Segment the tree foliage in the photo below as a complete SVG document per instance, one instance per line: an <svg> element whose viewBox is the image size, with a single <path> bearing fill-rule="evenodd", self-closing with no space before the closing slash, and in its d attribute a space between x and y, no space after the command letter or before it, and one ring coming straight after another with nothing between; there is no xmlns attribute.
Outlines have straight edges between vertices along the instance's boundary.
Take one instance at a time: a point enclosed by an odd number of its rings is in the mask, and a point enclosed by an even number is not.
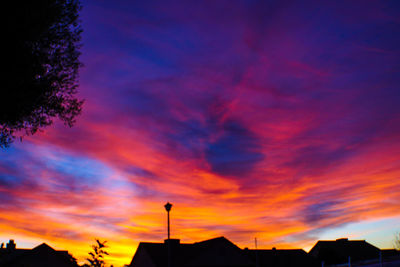
<svg viewBox="0 0 400 267"><path fill-rule="evenodd" d="M78 82L78 71L81 64L79 60L80 52L81 28L79 24L79 11L81 7L79 0L42 0L40 1L9 1L2 11L2 16L5 21L4 34L6 38L2 41L6 46L2 63L5 67L3 87L0 94L0 147L8 146L17 136L31 135L43 128L52 124L56 116L67 125L71 127L75 121L75 117L80 114L83 101L76 98Z"/></svg>
<svg viewBox="0 0 400 267"><path fill-rule="evenodd" d="M104 259L104 255L109 255L107 251L105 250L108 246L106 244L107 240L102 242L98 239L95 239L96 243L92 246L92 251L88 253L90 257L86 259L89 263L90 264L86 264L83 266L90 267L105 267L106 265Z"/></svg>

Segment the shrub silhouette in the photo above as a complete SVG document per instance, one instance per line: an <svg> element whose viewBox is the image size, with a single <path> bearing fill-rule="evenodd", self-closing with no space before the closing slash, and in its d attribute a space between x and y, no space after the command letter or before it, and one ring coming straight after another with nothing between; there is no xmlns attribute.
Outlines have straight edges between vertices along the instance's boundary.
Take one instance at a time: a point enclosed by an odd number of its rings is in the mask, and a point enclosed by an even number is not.
<svg viewBox="0 0 400 267"><path fill-rule="evenodd" d="M89 263L82 266L85 267L105 267L106 265L104 258L105 255L109 255L107 251L104 250L109 246L106 245L107 241L105 241L101 242L99 239L95 239L96 243L92 246L92 251L88 253L90 257L86 259Z"/></svg>

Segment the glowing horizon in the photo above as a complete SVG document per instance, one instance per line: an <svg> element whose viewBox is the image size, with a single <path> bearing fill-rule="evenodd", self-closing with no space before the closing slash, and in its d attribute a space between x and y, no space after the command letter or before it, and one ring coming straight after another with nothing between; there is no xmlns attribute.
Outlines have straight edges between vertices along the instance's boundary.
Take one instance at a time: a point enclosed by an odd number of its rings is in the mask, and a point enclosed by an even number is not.
<svg viewBox="0 0 400 267"><path fill-rule="evenodd" d="M108 262L117 266L129 263L140 241L162 242L166 237L166 213L162 205L171 201L172 237L188 243L224 236L242 248L252 247L256 236L260 248L310 248L320 239L364 239L381 248L391 248L395 233L400 232L400 68L400 22L397 15L400 7L395 1L354 3L342 2L328 3L295 1L289 2L225 1L197 3L190 1L132 3L121 1L85 1L82 12L83 34L82 60L85 66L81 69L79 93L85 100L82 114L73 128L67 128L59 123L0 152L0 243L14 238L18 246L33 247L45 242L56 249L67 250L83 262L95 238L108 241L110 255Z"/></svg>

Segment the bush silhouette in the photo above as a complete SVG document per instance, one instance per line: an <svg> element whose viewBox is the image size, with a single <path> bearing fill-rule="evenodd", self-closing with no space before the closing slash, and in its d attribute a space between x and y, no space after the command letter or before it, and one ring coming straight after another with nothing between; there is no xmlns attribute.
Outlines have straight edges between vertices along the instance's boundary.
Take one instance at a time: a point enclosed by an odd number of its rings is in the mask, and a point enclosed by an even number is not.
<svg viewBox="0 0 400 267"><path fill-rule="evenodd" d="M96 243L92 246L92 251L88 253L90 257L86 259L89 263L82 266L87 267L105 267L106 265L104 259L104 255L109 255L107 251L105 251L105 248L107 248L106 241L101 242L99 239L95 239Z"/></svg>

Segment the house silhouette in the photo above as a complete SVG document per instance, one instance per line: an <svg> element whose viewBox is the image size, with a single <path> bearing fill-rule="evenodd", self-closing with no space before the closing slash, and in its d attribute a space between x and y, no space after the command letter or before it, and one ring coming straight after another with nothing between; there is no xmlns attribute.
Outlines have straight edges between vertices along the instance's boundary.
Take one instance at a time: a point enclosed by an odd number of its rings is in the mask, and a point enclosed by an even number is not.
<svg viewBox="0 0 400 267"><path fill-rule="evenodd" d="M381 251L380 249L370 244L364 240L348 240L348 238L340 238L342 239L330 240L326 240L318 241L310 251L309 254L325 264L342 264L350 261L353 262L357 262L376 259L379 259Z"/></svg>
<svg viewBox="0 0 400 267"><path fill-rule="evenodd" d="M55 250L51 247L45 243L39 245L32 249L17 249L14 240L10 240L6 247L7 248L0 248L0 267L26 267L24 266L34 267L77 267L78 266L71 256L67 253L69 252L61 250L62 251Z"/></svg>
<svg viewBox="0 0 400 267"><path fill-rule="evenodd" d="M318 262L301 249L295 250L279 250L275 249L269 250L257 250L241 249L223 236L211 239L194 243L180 243L180 239L167 239L162 243L157 243L141 242L129 266L132 267L167 267L170 259L170 267L203 267L207 266L220 267L252 267L256 266L261 267L273 266L278 267L286 267L293 266L294 261L297 266L308 266L306 267L320 266Z"/></svg>

